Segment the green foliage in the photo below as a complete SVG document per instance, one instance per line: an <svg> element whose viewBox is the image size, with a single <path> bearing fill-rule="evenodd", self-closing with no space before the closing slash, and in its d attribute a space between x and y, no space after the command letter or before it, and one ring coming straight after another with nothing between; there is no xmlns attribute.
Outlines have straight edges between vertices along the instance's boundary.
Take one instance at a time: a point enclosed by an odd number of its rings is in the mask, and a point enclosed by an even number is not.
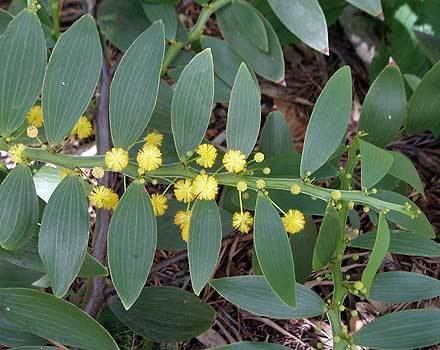
<svg viewBox="0 0 440 350"><path fill-rule="evenodd" d="M207 49L194 57L191 61L185 68L177 83L172 102L171 119L171 123L177 152L181 161L187 157L187 152L192 152L201 142L207 129L211 112L214 94L214 75L212 55L211 50Z"/></svg>
<svg viewBox="0 0 440 350"><path fill-rule="evenodd" d="M175 0L100 1L97 11L97 27L89 14L82 17L61 34L58 1L44 1L39 5L16 0L10 6L12 15L0 10L0 150L10 154L0 172L0 344L29 350L68 346L83 349L165 348L164 343L186 342L210 330L216 318L211 297L215 292L239 308L260 316L290 320L317 317L331 325L334 350L342 350L355 345L384 349L420 348L440 342L437 328L440 318L437 310L405 310L380 317L354 333L347 331L345 307L363 298L391 303L409 303L439 296L439 281L419 273L400 271L380 272L386 253L439 257L440 249L427 216L405 195L409 185L424 197L424 186L411 160L401 153L385 149L401 134L431 131L438 136L438 36L440 25L434 15L437 5L430 0L420 9L417 0L397 0L383 3L384 23L372 19L387 37L371 70L375 78L363 103L358 130L348 129L353 102L351 67L343 66L328 80L312 110L302 153L296 152L286 118L276 110L277 98L262 109L258 75L274 83L285 82L285 64L281 43L295 43L299 52L307 52L300 42L328 55L328 24L334 23L348 3L375 17L382 13L381 1L275 0L263 1L227 0L197 1L203 5L193 28L186 29L176 11ZM82 113L96 119L94 134L100 154L113 146L121 151L93 156L72 155L72 147L63 147ZM233 258L237 242L253 240L252 275L230 276L247 265L217 269L220 256ZM350 248L372 250L366 265L355 282L346 278L344 257ZM213 139L210 126L214 101L228 105L225 138L227 149L218 143L224 133ZM243 342L221 346L216 349L284 349L279 344ZM312 272L331 286L321 289L321 297L306 286ZM374 230L351 239L361 228L360 211L367 212ZM43 113L33 128L26 115L34 104L42 105ZM214 15L224 39L208 35L207 22ZM222 249L222 240L230 231L233 250ZM189 275L172 273L186 265L188 258ZM139 167L139 152L151 166ZM78 305L95 317L101 312L100 324L81 310ZM312 215L322 217L318 232ZM162 275L161 264L172 266ZM164 250L180 250L171 257ZM166 274L176 287L167 286ZM397 62L387 64L389 55ZM97 187L97 183L115 188Z"/></svg>
<svg viewBox="0 0 440 350"><path fill-rule="evenodd" d="M56 189L50 199L43 213L39 238L38 251L50 279L54 295L60 298L66 294L73 281L77 276L83 264L86 255L89 236L89 228L87 203L84 190L81 184L81 180L75 176L67 176Z"/></svg>
<svg viewBox="0 0 440 350"><path fill-rule="evenodd" d="M99 35L93 17L85 15L71 26L65 33L61 35L54 48L47 67L43 85L42 102L46 135L51 144L59 144L72 130L81 115L89 104L99 78L102 60L102 51L100 46Z"/></svg>
<svg viewBox="0 0 440 350"><path fill-rule="evenodd" d="M90 350L109 349L119 350L117 345L105 329L101 327L98 323L80 309L70 303L54 297L49 294L28 289L16 288L8 288L4 289L0 289L0 315L9 321L32 333L44 338L49 339L68 345L79 347Z"/></svg>
<svg viewBox="0 0 440 350"><path fill-rule="evenodd" d="M33 236L38 219L39 210L37 197L34 184L33 184L31 171L27 165L18 165L15 169L10 172L0 185L0 197L2 200L0 207L0 219L2 223L0 231L0 245L7 250L13 250L18 248L24 244Z"/></svg>
<svg viewBox="0 0 440 350"><path fill-rule="evenodd" d="M40 92L43 80L46 61L46 46L44 40L44 35L37 16L27 10L22 10L8 25L6 29L0 38L0 61L4 67L0 70L0 136L9 136L24 122L26 113L34 103Z"/></svg>
<svg viewBox="0 0 440 350"><path fill-rule="evenodd" d="M112 312L125 324L139 334L158 342L176 342L190 339L205 332L212 324L214 320L215 312L210 306L190 293L180 289L172 287L151 287L144 288L139 298L130 310L126 311L120 302L117 298L112 298L110 305Z"/></svg>
<svg viewBox="0 0 440 350"><path fill-rule="evenodd" d="M267 197L261 194L258 194L255 210L255 222L254 243L255 249L262 272L268 283L274 292L283 302L292 307L297 305L296 295L294 262L285 229L283 225L276 209Z"/></svg>
<svg viewBox="0 0 440 350"><path fill-rule="evenodd" d="M164 55L164 48L165 44L163 23L159 21L154 23L137 38L127 50L120 63L111 84L110 97L110 124L112 137L115 147L129 148L139 139L147 125L152 115L156 102L159 85L161 67ZM130 124L130 128L123 127Z"/></svg>
<svg viewBox="0 0 440 350"><path fill-rule="evenodd" d="M109 267L113 283L118 294L125 308L129 309L136 300L141 292L146 280L153 261L157 238L157 228L152 205L148 194L141 183L132 183L124 194L112 218L109 229L108 238L108 251ZM130 273L126 272L130 269Z"/></svg>

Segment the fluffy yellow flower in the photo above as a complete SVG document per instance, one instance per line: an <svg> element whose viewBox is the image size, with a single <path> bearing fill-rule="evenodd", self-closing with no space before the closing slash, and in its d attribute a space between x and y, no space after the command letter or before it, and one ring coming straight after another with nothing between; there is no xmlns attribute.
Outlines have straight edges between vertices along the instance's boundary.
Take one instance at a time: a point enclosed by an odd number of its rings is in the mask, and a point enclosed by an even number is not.
<svg viewBox="0 0 440 350"><path fill-rule="evenodd" d="M253 218L251 214L247 211L243 212L237 212L233 214L232 221L233 227L243 233L247 233L251 230L253 223Z"/></svg>
<svg viewBox="0 0 440 350"><path fill-rule="evenodd" d="M114 171L120 171L125 168L127 167L129 160L129 156L127 151L121 148L112 148L111 150L106 152L105 159L105 163L108 168Z"/></svg>
<svg viewBox="0 0 440 350"><path fill-rule="evenodd" d="M246 163L246 157L241 151L237 150L230 150L224 155L223 160L223 164L228 172L233 173L238 173L244 170Z"/></svg>
<svg viewBox="0 0 440 350"><path fill-rule="evenodd" d="M59 172L61 179L63 179L68 176L74 174L76 174L76 171L71 169L65 168L61 168Z"/></svg>
<svg viewBox="0 0 440 350"><path fill-rule="evenodd" d="M214 164L217 156L217 152L216 148L212 145L208 144L202 144L197 147L196 152L200 157L196 159L197 164L205 168L211 168Z"/></svg>
<svg viewBox="0 0 440 350"><path fill-rule="evenodd" d="M137 155L137 161L141 169L145 171L153 171L159 168L162 164L162 154L158 147L147 143L139 151Z"/></svg>
<svg viewBox="0 0 440 350"><path fill-rule="evenodd" d="M155 131L154 131L150 133L146 135L146 136L144 139L146 143L157 147L161 146L163 141L164 136L162 134Z"/></svg>
<svg viewBox="0 0 440 350"><path fill-rule="evenodd" d="M151 200L155 216L163 216L168 208L167 199L164 195L158 194L154 194L151 196Z"/></svg>
<svg viewBox="0 0 440 350"><path fill-rule="evenodd" d="M174 224L180 227L181 232L181 236L184 241L187 242L189 237L189 230L191 214L191 211L186 211L188 212L182 211L178 211L175 216L174 219Z"/></svg>
<svg viewBox="0 0 440 350"><path fill-rule="evenodd" d="M93 132L93 128L91 123L86 116L81 116L78 121L75 125L71 132L71 135L75 136L76 135L79 139L83 139L87 138L91 136Z"/></svg>
<svg viewBox="0 0 440 350"><path fill-rule="evenodd" d="M290 209L284 216L282 219L282 221L287 232L293 234L300 232L304 227L305 225L305 218L302 212L298 210L294 210Z"/></svg>
<svg viewBox="0 0 440 350"><path fill-rule="evenodd" d="M245 192L248 188L247 183L244 181L240 181L238 182L236 187L239 192Z"/></svg>
<svg viewBox="0 0 440 350"><path fill-rule="evenodd" d="M191 180L187 179L183 180L183 179L177 181L174 186L174 193L177 200L185 203L189 203L195 199L195 195L193 187L193 184Z"/></svg>
<svg viewBox="0 0 440 350"><path fill-rule="evenodd" d="M43 115L41 106L37 105L36 105L34 106L33 106L29 112L28 111L27 118L28 124L34 126L38 128L42 127L43 123Z"/></svg>
<svg viewBox="0 0 440 350"><path fill-rule="evenodd" d="M218 192L218 185L217 181L214 176L209 176L206 174L200 174L193 180L193 188L196 195L198 199L205 200L214 200Z"/></svg>
<svg viewBox="0 0 440 350"><path fill-rule="evenodd" d="M301 193L301 189L300 185L296 184L295 184L291 187L290 191L293 195L297 195Z"/></svg>
<svg viewBox="0 0 440 350"><path fill-rule="evenodd" d="M103 177L104 177L105 173L103 168L101 167L94 167L92 170L92 174L95 178L99 179Z"/></svg>
<svg viewBox="0 0 440 350"><path fill-rule="evenodd" d="M91 205L97 208L103 208L109 210L114 209L117 205L119 200L119 196L109 188L102 186L97 186L93 188L88 197Z"/></svg>
<svg viewBox="0 0 440 350"><path fill-rule="evenodd" d="M339 190L335 190L331 192L331 196L333 200L337 201L341 199L342 198L342 194Z"/></svg>
<svg viewBox="0 0 440 350"><path fill-rule="evenodd" d="M18 164L20 163L24 163L26 160L24 154L25 149L26 147L22 144L18 144L10 147L9 152L11 159L13 162Z"/></svg>
<svg viewBox="0 0 440 350"><path fill-rule="evenodd" d="M31 138L35 138L37 137L39 132L37 127L30 125L29 127L28 125L26 132L28 137Z"/></svg>
<svg viewBox="0 0 440 350"><path fill-rule="evenodd" d="M263 153L261 152L257 152L254 156L254 158L255 162L260 163L264 161L265 157Z"/></svg>

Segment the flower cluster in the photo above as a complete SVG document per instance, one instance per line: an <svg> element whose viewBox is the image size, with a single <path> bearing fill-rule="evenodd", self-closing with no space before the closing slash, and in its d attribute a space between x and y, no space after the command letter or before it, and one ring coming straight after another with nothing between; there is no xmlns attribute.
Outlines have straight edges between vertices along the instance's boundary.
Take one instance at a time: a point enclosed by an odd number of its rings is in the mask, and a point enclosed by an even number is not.
<svg viewBox="0 0 440 350"><path fill-rule="evenodd" d="M42 109L40 105L36 105L31 108L27 115L27 121L30 126L35 126L33 127L39 128L43 126L43 114Z"/></svg>
<svg viewBox="0 0 440 350"><path fill-rule="evenodd" d="M26 158L25 158L24 154L26 147L22 144L18 144L10 147L9 152L10 156L12 161L17 164L24 163L26 162Z"/></svg>
<svg viewBox="0 0 440 350"><path fill-rule="evenodd" d="M153 207L154 215L157 216L163 216L167 210L168 206L167 202L168 202L167 198L162 194L153 194L151 197L151 202Z"/></svg>
<svg viewBox="0 0 440 350"><path fill-rule="evenodd" d="M305 218L302 212L298 210L291 209L287 211L282 219L283 224L285 228L288 233L293 234L297 233L303 230L305 225Z"/></svg>
<svg viewBox="0 0 440 350"><path fill-rule="evenodd" d="M184 241L187 242L189 237L189 231L191 215L191 211L178 211L175 216L174 219L174 224L178 226L179 226L181 232L181 236Z"/></svg>
<svg viewBox="0 0 440 350"><path fill-rule="evenodd" d="M71 132L71 136L75 136L79 139L85 139L89 137L93 134L93 128L91 123L87 117L83 116L81 116L78 121L75 125Z"/></svg>
<svg viewBox="0 0 440 350"><path fill-rule="evenodd" d="M95 186L89 194L90 204L96 208L101 208L109 210L115 209L117 205L119 200L119 196L109 188L102 186Z"/></svg>
<svg viewBox="0 0 440 350"><path fill-rule="evenodd" d="M105 163L107 167L111 170L116 171L120 171L127 167L128 165L129 160L129 156L127 151L121 148L112 148L111 150L106 152L105 157Z"/></svg>

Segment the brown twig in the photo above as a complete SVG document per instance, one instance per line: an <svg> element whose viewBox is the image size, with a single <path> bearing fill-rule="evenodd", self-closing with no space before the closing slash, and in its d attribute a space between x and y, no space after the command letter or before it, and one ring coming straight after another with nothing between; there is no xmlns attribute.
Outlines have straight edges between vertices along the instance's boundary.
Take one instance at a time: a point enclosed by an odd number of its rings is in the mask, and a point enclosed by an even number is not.
<svg viewBox="0 0 440 350"><path fill-rule="evenodd" d="M112 73L108 63L105 59L102 66L101 75L100 94L99 98L98 109L95 120L96 124L97 154L103 154L111 148L111 141L109 123L109 99L110 85L112 77ZM110 212L106 210L101 209L97 210L95 229L93 237L92 254L101 263L105 263L108 230L111 216ZM104 291L105 285L105 280L102 276L94 278L88 301L83 309L93 317L97 316L105 301ZM99 184L110 188L112 184L112 173L106 173L104 177L99 180Z"/></svg>

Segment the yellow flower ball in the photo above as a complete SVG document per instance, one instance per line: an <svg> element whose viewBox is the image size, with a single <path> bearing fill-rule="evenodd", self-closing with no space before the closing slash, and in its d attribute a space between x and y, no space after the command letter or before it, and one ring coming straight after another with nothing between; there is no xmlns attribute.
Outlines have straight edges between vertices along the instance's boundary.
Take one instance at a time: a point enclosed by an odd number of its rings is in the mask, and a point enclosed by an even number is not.
<svg viewBox="0 0 440 350"><path fill-rule="evenodd" d="M101 208L109 210L114 209L117 205L119 200L119 196L109 188L102 186L97 186L92 189L89 195L90 204L96 208Z"/></svg>
<svg viewBox="0 0 440 350"><path fill-rule="evenodd" d="M177 181L174 186L174 193L177 200L185 203L189 203L195 199L195 193L193 187L193 183L191 180L187 179L182 180L184 179Z"/></svg>
<svg viewBox="0 0 440 350"><path fill-rule="evenodd" d="M187 242L189 237L189 230L191 215L191 211L186 211L188 212L182 211L178 211L175 215L174 220L174 224L178 226L180 226L179 227L181 231L181 236L184 241Z"/></svg>
<svg viewBox="0 0 440 350"><path fill-rule="evenodd" d="M129 162L129 156L127 151L121 148L112 148L111 150L106 152L105 157L105 163L107 167L111 170L116 171L120 171L127 167Z"/></svg>
<svg viewBox="0 0 440 350"><path fill-rule="evenodd" d="M155 216L163 216L168 208L167 199L164 195L158 194L154 194L151 196L151 200Z"/></svg>
<svg viewBox="0 0 440 350"><path fill-rule="evenodd" d="M104 173L105 173L103 168L101 167L94 167L92 170L92 174L96 179L100 179L100 178L104 177Z"/></svg>
<svg viewBox="0 0 440 350"><path fill-rule="evenodd" d="M211 168L215 163L215 162L217 155L217 151L215 147L213 145L209 144L202 144L197 147L196 152L200 157L196 159L197 164L205 168Z"/></svg>
<svg viewBox="0 0 440 350"><path fill-rule="evenodd" d="M266 184L264 180L262 179L258 179L257 181L256 179L256 184L257 188L261 190L264 189Z"/></svg>
<svg viewBox="0 0 440 350"><path fill-rule="evenodd" d="M81 116L78 121L75 125L71 132L71 135L76 136L80 139L84 139L90 137L93 133L93 128L91 123L86 116Z"/></svg>
<svg viewBox="0 0 440 350"><path fill-rule="evenodd" d="M37 105L36 105L31 108L27 115L27 121L29 125L39 128L42 127L43 123L43 115L41 106Z"/></svg>
<svg viewBox="0 0 440 350"><path fill-rule="evenodd" d="M341 199L342 198L342 194L339 190L335 190L331 192L331 196L333 200L337 201Z"/></svg>
<svg viewBox="0 0 440 350"><path fill-rule="evenodd" d="M145 144L142 149L140 149L137 155L137 161L140 168L146 171L153 171L158 169L162 164L162 154L158 147L150 144Z"/></svg>
<svg viewBox="0 0 440 350"><path fill-rule="evenodd" d="M217 181L214 176L209 176L206 174L200 174L193 180L193 188L196 195L198 199L205 200L214 200L218 192L218 185Z"/></svg>
<svg viewBox="0 0 440 350"><path fill-rule="evenodd" d="M237 184L237 190L240 192L245 192L248 188L247 183L244 181L239 181Z"/></svg>
<svg viewBox="0 0 440 350"><path fill-rule="evenodd" d="M291 187L290 191L293 195L297 195L301 193L301 189L300 185L296 184L295 184Z"/></svg>
<svg viewBox="0 0 440 350"><path fill-rule="evenodd" d="M155 131L154 131L150 133L146 135L146 136L144 139L146 143L157 147L160 147L162 144L164 136L162 134Z"/></svg>
<svg viewBox="0 0 440 350"><path fill-rule="evenodd" d="M305 224L305 218L302 212L298 210L289 209L282 219L282 221L287 232L293 234L300 232L304 228Z"/></svg>
<svg viewBox="0 0 440 350"><path fill-rule="evenodd" d="M25 163L26 161L24 154L26 147L22 144L18 144L10 147L9 152L11 159L15 164Z"/></svg>
<svg viewBox="0 0 440 350"><path fill-rule="evenodd" d="M28 125L26 132L28 137L31 138L35 138L37 137L39 132L37 127L30 125L29 127Z"/></svg>
<svg viewBox="0 0 440 350"><path fill-rule="evenodd" d="M253 223L253 218L251 214L247 211L243 212L235 212L232 218L232 223L234 228L243 233L247 233L251 230Z"/></svg>
<svg viewBox="0 0 440 350"><path fill-rule="evenodd" d="M233 173L238 173L244 170L246 165L246 157L241 151L237 150L230 150L224 155L223 160L223 164L228 172Z"/></svg>
<svg viewBox="0 0 440 350"><path fill-rule="evenodd" d="M263 153L262 152L258 152L254 155L254 159L256 163L260 163L264 161L265 157Z"/></svg>
<svg viewBox="0 0 440 350"><path fill-rule="evenodd" d="M61 168L59 172L61 179L63 179L68 176L70 175L77 174L77 171L71 169L65 168Z"/></svg>

